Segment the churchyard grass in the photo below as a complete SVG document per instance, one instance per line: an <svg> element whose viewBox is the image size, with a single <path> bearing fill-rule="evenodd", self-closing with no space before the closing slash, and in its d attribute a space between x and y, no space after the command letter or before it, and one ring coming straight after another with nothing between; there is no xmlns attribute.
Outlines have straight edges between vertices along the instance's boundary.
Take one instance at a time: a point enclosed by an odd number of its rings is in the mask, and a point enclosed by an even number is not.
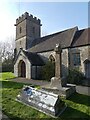
<svg viewBox="0 0 90 120"><path fill-rule="evenodd" d="M12 72L2 72L4 73L0 73L0 80L9 80L16 77L14 75Z"/></svg>
<svg viewBox="0 0 90 120"><path fill-rule="evenodd" d="M32 120L37 119L35 120L40 120L40 118L44 119L45 120L52 120L55 119L43 113L39 112L36 110L30 107L18 102L15 100L17 95L23 86L25 84L21 83L17 83L10 80L8 79L14 77L12 74L13 73L2 73L3 79L4 80L0 81L1 83L2 81L2 109L3 113L4 113L12 120ZM87 118L87 120L90 116L90 97L76 93L66 100L65 99L61 99L64 100L66 102L67 106L67 108L63 113L58 119L56 117L56 120L77 120L74 118L78 118L80 119L82 118L83 120ZM11 77L8 76L10 75ZM6 80L7 79L9 80ZM48 119L45 119L46 118Z"/></svg>

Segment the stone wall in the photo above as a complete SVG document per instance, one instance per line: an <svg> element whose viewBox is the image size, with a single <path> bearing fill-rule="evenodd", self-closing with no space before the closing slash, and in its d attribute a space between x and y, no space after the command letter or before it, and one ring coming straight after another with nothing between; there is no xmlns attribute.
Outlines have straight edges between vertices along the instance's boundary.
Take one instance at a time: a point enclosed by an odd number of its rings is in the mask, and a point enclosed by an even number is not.
<svg viewBox="0 0 90 120"><path fill-rule="evenodd" d="M73 68L77 68L78 67L81 72L85 73L84 62L86 59L89 59L89 52L90 46L84 46L82 47L72 48L69 50L70 56L70 67ZM80 52L81 65L77 66L74 66L73 63L73 55L71 54L75 53L79 52Z"/></svg>
<svg viewBox="0 0 90 120"><path fill-rule="evenodd" d="M36 66L32 66L31 69L31 77L32 79L36 79Z"/></svg>
<svg viewBox="0 0 90 120"><path fill-rule="evenodd" d="M28 20L27 19L26 26L27 32L27 36L33 37L35 39L36 38L40 38L41 36L41 34L40 31L41 33L40 29L40 25L37 24L32 21Z"/></svg>
<svg viewBox="0 0 90 120"><path fill-rule="evenodd" d="M26 66L26 78L29 78L30 80L31 76L31 64L24 54L22 53L24 52L21 52L14 66L14 73L17 78L19 73L18 72L18 66L20 61L23 60L25 62Z"/></svg>
<svg viewBox="0 0 90 120"><path fill-rule="evenodd" d="M20 49L21 48L26 49L26 36L25 36L21 38L17 40L16 39L15 45L16 43L15 47L16 45L17 55Z"/></svg>
<svg viewBox="0 0 90 120"><path fill-rule="evenodd" d="M81 72L85 73L85 69L84 62L87 58L88 59L90 60L90 46L83 46L85 47L80 47L67 49L63 49L62 52L62 77L66 77L68 74L68 67L74 68L78 67L79 68ZM23 55L20 55L14 66L14 71L16 76L18 77L18 65L20 60L23 60L25 62L26 66L26 78L31 78L31 75L35 77L36 76L31 74L31 65L29 61L27 60L29 59L26 59L24 54L22 52L21 54ZM48 60L51 54L52 56L53 54L54 59L55 57L55 52L53 51L47 51L49 52L38 53L45 62L48 61ZM73 53L78 53L76 52L80 52L81 65L77 66L74 66L73 63ZM40 67L38 67L38 71L37 71L39 75L40 72L39 71ZM34 74L34 72L32 73Z"/></svg>
<svg viewBox="0 0 90 120"><path fill-rule="evenodd" d="M68 60L68 49L63 49L62 52L62 77L66 77L68 74L69 61Z"/></svg>
<svg viewBox="0 0 90 120"><path fill-rule="evenodd" d="M62 52L62 77L66 77L68 73L68 49L63 49ZM49 59L50 55L53 55L54 59L55 57L55 51L47 51L49 52L38 53L42 58L45 62Z"/></svg>
<svg viewBox="0 0 90 120"><path fill-rule="evenodd" d="M32 66L31 69L31 78L34 79L41 79L42 76L41 75L42 66Z"/></svg>
<svg viewBox="0 0 90 120"><path fill-rule="evenodd" d="M20 39L22 37L26 36L27 32L26 34L26 20L23 21L18 24L17 23L16 30L16 40ZM20 33L20 29L21 27L21 31Z"/></svg>
<svg viewBox="0 0 90 120"><path fill-rule="evenodd" d="M34 18L33 15L28 15L30 14L26 12L26 13L21 16L17 19L16 20L16 25L15 23L16 29L16 44L17 54L18 52L20 47L24 48L22 49L27 49L31 47L31 44L34 39L42 37L41 36L41 30L40 32L41 28L40 29L41 25L41 22L39 18L38 20L35 16Z"/></svg>
<svg viewBox="0 0 90 120"><path fill-rule="evenodd" d="M64 77L68 75L68 69L69 67L73 68L77 68L78 67L81 72L84 73L85 73L85 69L84 62L87 58L88 59L90 60L90 46L82 46L84 47L79 47L66 49L62 49L62 76ZM79 66L74 66L73 61L73 53L78 53L76 52L80 52L81 65ZM53 57L54 56L55 59L55 52L54 51L51 51L47 52L39 53L39 54L45 62L46 61L47 61L52 53Z"/></svg>
<svg viewBox="0 0 90 120"><path fill-rule="evenodd" d="M55 52L53 51L50 51L46 52L38 53L42 59L46 62L47 62L51 54L52 56L53 54L54 59L55 57Z"/></svg>

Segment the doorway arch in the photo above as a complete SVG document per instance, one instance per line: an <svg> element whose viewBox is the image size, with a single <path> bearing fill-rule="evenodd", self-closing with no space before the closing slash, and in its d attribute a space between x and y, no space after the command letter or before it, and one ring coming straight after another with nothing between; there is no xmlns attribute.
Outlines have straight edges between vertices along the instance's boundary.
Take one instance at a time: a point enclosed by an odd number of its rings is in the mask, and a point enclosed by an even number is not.
<svg viewBox="0 0 90 120"><path fill-rule="evenodd" d="M18 76L21 77L26 77L26 65L24 61L22 60L21 59L18 65Z"/></svg>
<svg viewBox="0 0 90 120"><path fill-rule="evenodd" d="M90 80L90 60L87 59L84 61L85 73L86 78L89 78Z"/></svg>

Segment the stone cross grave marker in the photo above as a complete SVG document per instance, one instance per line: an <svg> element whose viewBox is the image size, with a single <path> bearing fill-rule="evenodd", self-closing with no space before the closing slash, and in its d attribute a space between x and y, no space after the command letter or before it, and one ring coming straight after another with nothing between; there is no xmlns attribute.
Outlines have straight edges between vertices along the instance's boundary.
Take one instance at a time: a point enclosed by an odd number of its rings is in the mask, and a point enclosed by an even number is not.
<svg viewBox="0 0 90 120"><path fill-rule="evenodd" d="M64 87L66 84L65 80L63 79L62 78L62 55L61 57L62 53L62 50L60 44L56 44L55 51L56 55L55 66L55 77L52 77L51 80L51 87L61 89L63 85Z"/></svg>

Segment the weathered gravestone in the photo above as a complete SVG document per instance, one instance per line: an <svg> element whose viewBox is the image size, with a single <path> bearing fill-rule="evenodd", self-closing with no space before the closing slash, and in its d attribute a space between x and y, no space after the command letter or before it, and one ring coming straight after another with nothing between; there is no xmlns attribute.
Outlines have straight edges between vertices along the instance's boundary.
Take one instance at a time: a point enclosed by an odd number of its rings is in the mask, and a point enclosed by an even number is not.
<svg viewBox="0 0 90 120"><path fill-rule="evenodd" d="M43 86L42 85L42 89L46 90L47 91L52 91L52 92L57 94L61 96L64 96L66 98L70 96L70 95L76 91L76 86L71 84L67 84L67 82L65 78L62 78L62 59L61 54L62 56L62 50L60 44L56 44L55 51L56 55L55 66L55 77L52 77L51 79L51 83L49 85Z"/></svg>
<svg viewBox="0 0 90 120"><path fill-rule="evenodd" d="M63 87L61 86L66 86L66 80L64 79L62 79L62 61L61 56L62 50L60 45L58 44L57 43L55 49L56 55L55 68L55 77L52 77L51 80L51 87L55 87L59 89Z"/></svg>
<svg viewBox="0 0 90 120"><path fill-rule="evenodd" d="M58 95L48 92L47 92L43 90L38 90L29 86L24 86L21 91L19 95L17 96L17 100L20 102L22 102L35 108L38 110L43 112L52 116L58 116L65 110L66 106L64 102L62 101Z"/></svg>

